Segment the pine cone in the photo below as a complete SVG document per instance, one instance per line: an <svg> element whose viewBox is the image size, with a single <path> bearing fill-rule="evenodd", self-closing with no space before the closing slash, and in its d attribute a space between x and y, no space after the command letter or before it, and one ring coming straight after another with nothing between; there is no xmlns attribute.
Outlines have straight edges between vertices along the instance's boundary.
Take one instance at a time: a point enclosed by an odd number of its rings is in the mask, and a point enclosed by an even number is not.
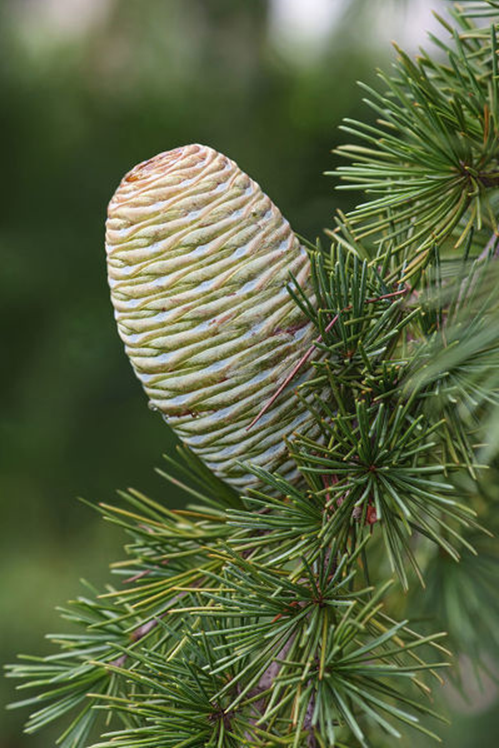
<svg viewBox="0 0 499 748"><path fill-rule="evenodd" d="M204 145L190 145L160 154L136 166L123 179L109 205L106 238L109 283L119 332L129 357L153 407L161 412L178 435L220 477L241 490L259 483L237 463L242 460L276 471L293 480L296 474L282 439L311 423L310 414L293 393L296 382L282 394L250 432L245 429L310 344L313 337L313 327L285 290L292 274L308 289L310 269L307 254L281 213L255 182L227 157Z"/></svg>

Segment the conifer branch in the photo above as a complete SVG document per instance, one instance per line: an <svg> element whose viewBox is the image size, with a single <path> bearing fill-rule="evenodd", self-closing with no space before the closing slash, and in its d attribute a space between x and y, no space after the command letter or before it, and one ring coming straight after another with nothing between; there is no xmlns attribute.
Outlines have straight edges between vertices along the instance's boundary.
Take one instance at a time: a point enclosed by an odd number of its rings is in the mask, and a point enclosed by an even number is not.
<svg viewBox="0 0 499 748"><path fill-rule="evenodd" d="M499 554L494 537L496 497L483 475L494 470L499 418L499 338L497 190L499 183L499 123L497 42L499 2L463 1L442 24L450 41L434 40L446 59L424 52L414 61L399 48L392 74L380 73L381 90L364 87L378 118L376 125L347 121L343 129L358 140L338 150L350 163L337 170L345 188L363 191L365 201L347 215L338 214L329 247L311 246L306 281L293 276L286 303L300 322L271 330L281 346L301 344L298 354L266 387L261 410L237 435L251 442L252 454L222 455L221 462L248 480L242 492L221 481L187 448L160 473L189 496L188 508L176 511L134 490L121 494L121 505L99 507L104 517L127 533L126 559L112 566L124 583L80 597L61 613L78 627L78 633L51 637L60 652L43 658L27 658L8 670L35 694L20 703L35 710L26 727L29 733L63 717L62 748L202 748L274 747L311 748L396 745L406 728L438 740L433 723L443 719L433 706L449 656L438 630L447 629L452 651L469 654L477 668L498 655L496 582ZM273 204L234 164L228 164L259 202L261 222L276 218L269 228L272 247L278 252L275 225L282 227L303 267L297 241ZM297 399L286 401L285 417L298 406L292 433L274 443L269 419L294 382ZM393 615L405 588L410 612L413 589L430 615L427 628ZM227 422L216 424L216 440L234 437ZM280 469L260 457L280 449ZM134 169L132 182L149 174L150 162ZM181 156L172 152L152 160L174 161ZM263 433L264 452L254 449ZM190 411L174 417L195 419ZM119 231L113 239L121 250Z"/></svg>

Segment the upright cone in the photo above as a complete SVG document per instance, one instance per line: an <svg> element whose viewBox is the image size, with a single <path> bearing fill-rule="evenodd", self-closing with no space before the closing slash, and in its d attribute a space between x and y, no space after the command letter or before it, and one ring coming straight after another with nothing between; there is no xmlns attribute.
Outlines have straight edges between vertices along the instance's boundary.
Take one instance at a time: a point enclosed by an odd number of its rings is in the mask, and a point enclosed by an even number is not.
<svg viewBox="0 0 499 748"><path fill-rule="evenodd" d="M178 435L218 476L242 491L259 484L237 461L250 462L293 479L295 472L283 440L298 428L306 428L312 423L309 413L289 387L251 430L247 427L312 341L313 327L285 290L292 272L302 286L308 287L310 270L306 252L276 206L232 160L208 147L195 144L162 153L132 169L123 179L109 204L106 237L109 283L119 332L129 357L154 409L159 410Z"/></svg>

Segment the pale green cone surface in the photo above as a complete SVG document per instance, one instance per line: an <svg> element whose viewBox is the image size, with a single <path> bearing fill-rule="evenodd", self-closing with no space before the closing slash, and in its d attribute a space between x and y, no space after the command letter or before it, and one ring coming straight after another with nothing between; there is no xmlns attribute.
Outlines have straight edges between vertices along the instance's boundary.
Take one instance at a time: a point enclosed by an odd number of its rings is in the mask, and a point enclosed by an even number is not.
<svg viewBox="0 0 499 748"><path fill-rule="evenodd" d="M106 237L109 283L119 332L136 373L154 408L159 409L177 434L220 477L242 490L258 483L235 463L241 459L292 477L294 471L282 439L311 421L308 413L290 388L282 393L272 407L248 433L247 427L314 338L311 324L293 302L286 289L291 271L307 289L310 269L307 255L287 222L261 188L230 159L208 147L195 144L165 152L137 166L125 176L109 204Z"/></svg>

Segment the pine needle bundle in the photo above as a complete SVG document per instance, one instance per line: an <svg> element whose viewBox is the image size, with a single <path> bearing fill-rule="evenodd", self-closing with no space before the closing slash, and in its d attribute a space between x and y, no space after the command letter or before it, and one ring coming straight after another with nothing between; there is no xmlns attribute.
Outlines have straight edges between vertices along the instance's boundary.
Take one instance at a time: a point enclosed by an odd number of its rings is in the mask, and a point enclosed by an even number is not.
<svg viewBox="0 0 499 748"><path fill-rule="evenodd" d="M110 205L107 243L112 295L121 338L149 397L185 442L162 474L190 497L186 509L171 509L137 491L125 492L119 506L100 505L101 513L127 533L126 558L112 566L121 582L101 592L92 588L61 611L76 632L53 636L57 654L25 658L8 670L30 694L16 705L33 709L25 731L34 732L57 719L62 723L61 748L278 748L368 748L397 745L405 735L438 739L438 723L446 718L435 705L445 674L459 684L462 676L453 654L466 654L479 670L498 657L499 604L495 584L499 567L494 492L490 479L497 455L499 384L498 204L499 170L498 50L499 3L469 1L453 6L433 49L412 59L399 49L391 73L380 73L379 88L365 87L367 104L377 113L376 126L347 120L342 127L354 140L337 151L347 162L334 173L342 189L360 190L362 202L348 215L339 214L326 242L300 242L270 198L226 156L198 145L163 153L129 172ZM417 598L419 621L409 619Z"/></svg>

